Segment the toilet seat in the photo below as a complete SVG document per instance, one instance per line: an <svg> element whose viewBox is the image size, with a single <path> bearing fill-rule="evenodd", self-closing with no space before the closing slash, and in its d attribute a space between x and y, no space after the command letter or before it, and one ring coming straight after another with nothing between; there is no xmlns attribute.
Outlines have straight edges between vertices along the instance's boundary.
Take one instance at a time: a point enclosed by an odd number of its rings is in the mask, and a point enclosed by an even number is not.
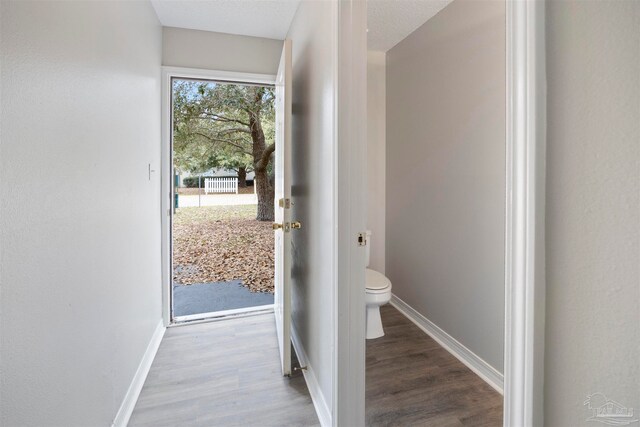
<svg viewBox="0 0 640 427"><path fill-rule="evenodd" d="M372 295L381 294L385 294L390 293L391 286L386 288L380 289L365 289L366 294Z"/></svg>
<svg viewBox="0 0 640 427"><path fill-rule="evenodd" d="M388 292L391 288L391 283L389 279L381 273L367 268L365 274L365 284L367 293L381 293Z"/></svg>

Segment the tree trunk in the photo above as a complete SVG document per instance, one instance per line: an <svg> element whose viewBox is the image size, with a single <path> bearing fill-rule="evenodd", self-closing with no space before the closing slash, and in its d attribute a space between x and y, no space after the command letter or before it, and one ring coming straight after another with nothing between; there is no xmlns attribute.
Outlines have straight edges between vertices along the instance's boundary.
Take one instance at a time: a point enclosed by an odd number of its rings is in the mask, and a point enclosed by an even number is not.
<svg viewBox="0 0 640 427"><path fill-rule="evenodd" d="M268 177L268 166L273 152L275 148L273 144L267 147L263 130L261 123L260 114L262 99L264 88L255 87L254 101L256 106L255 110L250 113L249 120L251 136L253 143L252 150L255 175L254 185L256 185L256 192L258 201L257 216L256 220L263 221L274 221L274 189Z"/></svg>
<svg viewBox="0 0 640 427"><path fill-rule="evenodd" d="M247 184L246 185L246 180L247 172L245 167L240 167L238 170L238 187L241 188L246 188Z"/></svg>
<svg viewBox="0 0 640 427"><path fill-rule="evenodd" d="M274 221L274 189L269 179L266 169L255 170L254 186L256 184L256 192L258 201L257 212L257 220L262 221Z"/></svg>

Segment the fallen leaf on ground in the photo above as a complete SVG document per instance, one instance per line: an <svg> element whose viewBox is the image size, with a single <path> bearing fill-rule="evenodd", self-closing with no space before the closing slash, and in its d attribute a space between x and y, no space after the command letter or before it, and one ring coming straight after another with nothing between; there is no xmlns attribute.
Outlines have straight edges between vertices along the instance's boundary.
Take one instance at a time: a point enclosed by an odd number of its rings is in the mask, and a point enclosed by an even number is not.
<svg viewBox="0 0 640 427"><path fill-rule="evenodd" d="M211 206L178 209L173 218L173 275L174 283L184 285L197 283L220 282L239 280L253 292L274 292L274 236L270 221L255 221L256 205L247 206Z"/></svg>

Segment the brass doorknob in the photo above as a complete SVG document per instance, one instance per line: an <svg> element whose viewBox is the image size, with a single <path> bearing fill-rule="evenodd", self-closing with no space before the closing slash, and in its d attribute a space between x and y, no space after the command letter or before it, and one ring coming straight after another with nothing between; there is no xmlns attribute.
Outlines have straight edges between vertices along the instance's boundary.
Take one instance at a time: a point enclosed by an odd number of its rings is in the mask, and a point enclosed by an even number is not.
<svg viewBox="0 0 640 427"><path fill-rule="evenodd" d="M283 228L283 224L277 223L273 223L272 226L273 230L277 230Z"/></svg>
<svg viewBox="0 0 640 427"><path fill-rule="evenodd" d="M296 221L291 223L291 228L294 229L300 229L302 225L301 224L299 221Z"/></svg>

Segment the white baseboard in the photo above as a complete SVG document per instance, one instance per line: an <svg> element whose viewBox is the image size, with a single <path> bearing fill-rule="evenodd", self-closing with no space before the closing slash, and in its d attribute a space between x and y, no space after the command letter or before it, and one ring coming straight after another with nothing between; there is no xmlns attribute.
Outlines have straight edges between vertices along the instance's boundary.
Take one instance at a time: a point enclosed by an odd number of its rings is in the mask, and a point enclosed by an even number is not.
<svg viewBox="0 0 640 427"><path fill-rule="evenodd" d="M504 378L502 374L470 350L432 322L396 296L392 295L390 303L406 317L420 328L432 338L486 382L493 388L501 394L503 394L503 390Z"/></svg>
<svg viewBox="0 0 640 427"><path fill-rule="evenodd" d="M332 424L332 420L331 411L327 404L314 371L310 364L306 353L300 341L299 336L292 324L291 327L291 335L294 348L300 365L308 367L303 372L306 384L312 399L319 421L322 427L330 427Z"/></svg>
<svg viewBox="0 0 640 427"><path fill-rule="evenodd" d="M131 416L138 398L158 349L166 329L161 318L152 336L135 374L130 384L126 394L113 422L111 427L126 427Z"/></svg>

